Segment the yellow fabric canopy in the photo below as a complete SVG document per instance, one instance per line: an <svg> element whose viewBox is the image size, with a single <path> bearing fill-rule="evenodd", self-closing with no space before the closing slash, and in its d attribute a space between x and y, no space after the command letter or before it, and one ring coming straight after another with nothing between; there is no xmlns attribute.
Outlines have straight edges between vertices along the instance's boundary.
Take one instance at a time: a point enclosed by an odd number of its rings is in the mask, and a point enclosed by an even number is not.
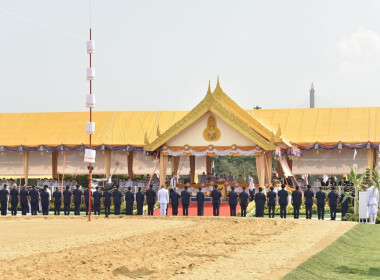
<svg viewBox="0 0 380 280"><path fill-rule="evenodd" d="M249 110L250 114L275 131L280 126L282 134L287 140L301 145L305 145L317 142L325 144L329 144L341 142L348 143L358 143L367 142L380 143L380 107L362 107L360 108L324 108L302 109L281 109L259 110Z"/></svg>
<svg viewBox="0 0 380 280"><path fill-rule="evenodd" d="M380 143L380 107L371 108L326 108L304 109L275 109L247 110L255 119L274 133L280 128L283 137L292 142L303 145L319 142L325 144L341 142L350 143L356 143L367 142ZM20 145L31 146L46 145L51 146L88 144L88 137L85 133L85 124L89 119L89 112L64 112L60 113L0 113L0 145L12 147ZM93 120L96 124L96 130L93 139L93 145L124 145L145 146L145 133L150 143L157 138L157 130L163 133L186 115L189 111L144 111L112 112L95 112L93 114Z"/></svg>

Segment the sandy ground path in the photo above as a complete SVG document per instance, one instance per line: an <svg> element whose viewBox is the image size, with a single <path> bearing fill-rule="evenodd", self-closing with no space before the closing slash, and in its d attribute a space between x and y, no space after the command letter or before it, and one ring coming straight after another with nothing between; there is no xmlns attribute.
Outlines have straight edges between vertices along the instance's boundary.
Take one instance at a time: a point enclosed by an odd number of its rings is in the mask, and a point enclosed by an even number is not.
<svg viewBox="0 0 380 280"><path fill-rule="evenodd" d="M279 279L300 263L324 248L356 223L332 221L264 219L219 217L135 217L113 218L95 217L89 224L84 217L38 217L9 217L0 219L0 262L0 279L127 279L131 278L158 279Z"/></svg>

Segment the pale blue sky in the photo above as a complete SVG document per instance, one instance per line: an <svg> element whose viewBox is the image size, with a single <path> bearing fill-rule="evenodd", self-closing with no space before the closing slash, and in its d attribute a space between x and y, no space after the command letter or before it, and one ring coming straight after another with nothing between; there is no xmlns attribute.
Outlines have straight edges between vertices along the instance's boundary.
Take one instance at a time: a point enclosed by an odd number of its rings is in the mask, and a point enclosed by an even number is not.
<svg viewBox="0 0 380 280"><path fill-rule="evenodd" d="M304 1L220 1L182 1L178 0L166 1L134 1L92 0L92 22L96 51L93 62L97 73L94 89L97 97L97 110L190 110L203 98L207 90L208 80L215 86L218 73L223 90L243 107L248 109L258 105L267 108L292 108L307 107L309 86L314 82L317 96L316 107L333 107L380 106L380 1ZM89 24L88 0L0 0L0 7L0 96L2 101L1 112L78 111L85 111L85 96L88 92L88 82L84 79L89 57L86 52Z"/></svg>

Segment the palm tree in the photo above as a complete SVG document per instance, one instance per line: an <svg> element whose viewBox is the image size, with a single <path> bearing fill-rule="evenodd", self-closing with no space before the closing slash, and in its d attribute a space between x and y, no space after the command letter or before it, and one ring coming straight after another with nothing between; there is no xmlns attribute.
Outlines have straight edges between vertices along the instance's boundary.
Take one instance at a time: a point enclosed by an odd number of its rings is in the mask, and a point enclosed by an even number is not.
<svg viewBox="0 0 380 280"><path fill-rule="evenodd" d="M354 213L355 215L358 214L359 201L358 200L358 192L362 190L362 186L361 185L366 175L366 173L363 173L360 177L352 167L351 170L349 174L348 175L348 179L353 185L355 193L354 196ZM349 193L346 193L343 199L343 202L347 199L353 196L351 192L347 192Z"/></svg>

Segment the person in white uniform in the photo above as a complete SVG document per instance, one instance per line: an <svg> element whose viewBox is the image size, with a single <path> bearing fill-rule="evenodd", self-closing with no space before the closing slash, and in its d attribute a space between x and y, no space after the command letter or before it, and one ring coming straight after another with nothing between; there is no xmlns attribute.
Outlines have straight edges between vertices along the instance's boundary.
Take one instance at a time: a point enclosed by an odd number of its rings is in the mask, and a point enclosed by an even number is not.
<svg viewBox="0 0 380 280"><path fill-rule="evenodd" d="M169 193L167 189L162 185L160 190L158 192L157 196L158 202L160 205L160 215L162 216L166 216L167 204L168 206L169 200Z"/></svg>
<svg viewBox="0 0 380 280"><path fill-rule="evenodd" d="M369 223L371 224L375 224L378 210L379 196L379 190L372 185L367 191L367 202L369 219Z"/></svg>
<svg viewBox="0 0 380 280"><path fill-rule="evenodd" d="M252 202L254 200L255 190L254 185L254 181L253 176L251 171L249 174L249 186L248 188L251 199Z"/></svg>
<svg viewBox="0 0 380 280"><path fill-rule="evenodd" d="M171 189L172 189L176 188L177 180L178 179L174 172L172 173L172 177L170 181L170 185Z"/></svg>

